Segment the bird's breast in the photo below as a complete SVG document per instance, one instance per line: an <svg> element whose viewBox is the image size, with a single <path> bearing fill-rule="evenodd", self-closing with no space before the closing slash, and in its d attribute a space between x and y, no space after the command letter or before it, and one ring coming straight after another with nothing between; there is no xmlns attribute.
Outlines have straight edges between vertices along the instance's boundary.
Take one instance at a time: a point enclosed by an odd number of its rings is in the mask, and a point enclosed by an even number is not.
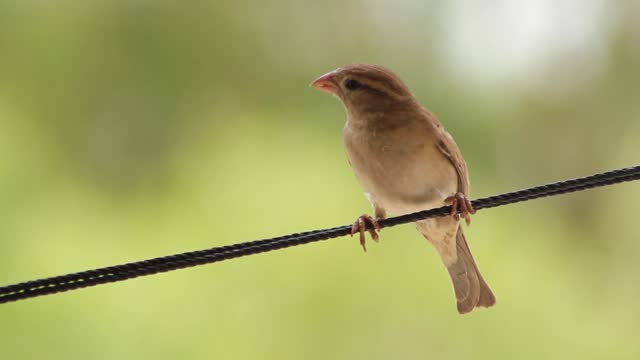
<svg viewBox="0 0 640 360"><path fill-rule="evenodd" d="M400 214L408 213L442 205L445 198L453 194L457 188L457 175L452 165L438 150L435 136L420 126L395 129L391 131L378 131L352 127L348 122L344 132L344 139L347 155L357 178L366 191L374 201L391 213Z"/></svg>

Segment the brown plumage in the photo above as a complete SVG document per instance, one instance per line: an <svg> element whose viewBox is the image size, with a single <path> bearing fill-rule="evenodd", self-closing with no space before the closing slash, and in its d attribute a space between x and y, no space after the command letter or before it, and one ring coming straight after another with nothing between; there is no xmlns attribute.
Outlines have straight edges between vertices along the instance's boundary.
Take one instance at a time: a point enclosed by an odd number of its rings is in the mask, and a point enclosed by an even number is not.
<svg viewBox="0 0 640 360"><path fill-rule="evenodd" d="M338 97L345 106L347 118L343 133L348 160L372 205L377 219L385 218L387 213L404 214L450 204L456 209L461 208L465 220L469 223L469 214L474 212L469 201L469 180L467 166L457 145L433 113L419 104L407 86L391 71L381 66L364 64L354 64L345 66L322 76L313 82L313 86ZM476 307L489 307L495 304L495 297L481 275L468 246L457 213L450 217L438 218L417 222L416 227L437 250L449 272L453 285L459 313L468 313ZM364 228L366 222L378 223L372 218L363 214L354 224L353 233L359 232L361 243L364 249ZM374 229L371 234L376 241L378 236Z"/></svg>

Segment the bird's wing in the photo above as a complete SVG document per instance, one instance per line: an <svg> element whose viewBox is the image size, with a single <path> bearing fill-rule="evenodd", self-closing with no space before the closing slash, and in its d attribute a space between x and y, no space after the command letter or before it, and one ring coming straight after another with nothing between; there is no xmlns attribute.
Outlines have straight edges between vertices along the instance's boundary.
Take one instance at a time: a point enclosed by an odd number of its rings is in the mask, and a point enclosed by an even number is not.
<svg viewBox="0 0 640 360"><path fill-rule="evenodd" d="M466 197L470 196L469 192L470 192L469 178L467 165L458 146L452 136L445 130L441 127L441 132L437 146L440 151L449 160L456 170L458 177L458 191L463 193Z"/></svg>
<svg viewBox="0 0 640 360"><path fill-rule="evenodd" d="M456 170L458 177L458 191L462 193L468 198L470 195L470 190L468 170L467 165L458 146L453 138L444 128L434 113L433 113L423 106L421 109L423 114L426 118L433 132L435 132L437 141L437 147L442 154L447 158Z"/></svg>

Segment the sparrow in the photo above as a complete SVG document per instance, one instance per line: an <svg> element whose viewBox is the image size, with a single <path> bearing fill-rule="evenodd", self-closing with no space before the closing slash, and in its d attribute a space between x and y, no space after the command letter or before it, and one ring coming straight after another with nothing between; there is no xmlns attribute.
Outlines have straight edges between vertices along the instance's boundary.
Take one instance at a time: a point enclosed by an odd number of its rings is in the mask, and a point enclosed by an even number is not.
<svg viewBox="0 0 640 360"><path fill-rule="evenodd" d="M365 214L357 218L352 228L352 235L359 233L360 243L366 252L365 231L368 223L373 240L378 241L379 220L385 219L388 213L400 215L451 204L451 216L429 219L416 222L416 228L437 250L450 275L457 303L457 309L460 314L471 312L475 307L492 307L497 300L482 276L468 246L460 220L459 210L469 226L470 214L476 213L469 200L469 178L467 165L457 144L433 113L421 105L401 79L388 69L378 65L352 64L334 70L314 80L310 85L338 98L345 107L347 120L343 130L343 138L348 160L374 211L374 217Z"/></svg>

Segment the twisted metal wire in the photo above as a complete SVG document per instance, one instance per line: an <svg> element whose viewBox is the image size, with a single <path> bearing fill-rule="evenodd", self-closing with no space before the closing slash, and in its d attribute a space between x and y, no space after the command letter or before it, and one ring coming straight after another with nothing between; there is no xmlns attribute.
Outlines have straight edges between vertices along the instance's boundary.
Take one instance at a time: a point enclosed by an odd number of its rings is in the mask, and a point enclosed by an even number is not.
<svg viewBox="0 0 640 360"><path fill-rule="evenodd" d="M351 224L337 227L299 233L273 238L253 241L196 251L187 252L140 261L36 280L0 287L0 304L102 284L122 281L139 277L217 262L221 261L334 238L351 234ZM558 195L640 179L640 166L635 166L575 179L557 182L479 199L472 201L473 207L478 210L496 207L539 198ZM437 208L408 214L378 221L381 228L394 226L430 218L450 215L451 206Z"/></svg>

